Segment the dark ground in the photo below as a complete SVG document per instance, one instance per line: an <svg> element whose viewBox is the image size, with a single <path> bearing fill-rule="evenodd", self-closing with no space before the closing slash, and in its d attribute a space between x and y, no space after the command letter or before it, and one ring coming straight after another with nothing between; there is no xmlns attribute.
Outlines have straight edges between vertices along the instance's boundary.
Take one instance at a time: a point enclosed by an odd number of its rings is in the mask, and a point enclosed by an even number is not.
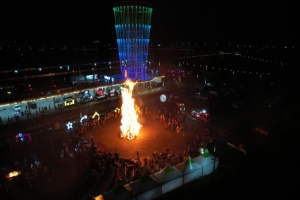
<svg viewBox="0 0 300 200"><path fill-rule="evenodd" d="M280 119L280 123L286 123L284 131L281 128L274 132L275 134L265 137L259 135L251 138L252 142L257 145L249 155L245 156L233 149L225 151L220 151L226 147L220 145L216 153L220 160L219 166L215 173L197 180L181 187L164 195L159 199L208 199L221 197L235 199L251 199L255 198L264 199L286 199L300 194L297 189L299 176L298 169L298 161L299 163L297 144L299 136L298 116L296 110L288 109L288 118L284 120ZM48 199L68 199L71 195L73 199L83 199L85 192L90 190L95 183L90 181L86 178L78 179L74 176L72 169L87 158L78 158L77 162L72 160L58 161L56 167L56 174L51 178L59 180L59 172L68 178L64 180L79 183L63 191L54 187L43 188L48 184L43 186L38 185L48 177L43 177L36 185L39 191L51 191L62 195L48 196ZM2 188L1 194L4 199L33 199L40 198L47 199L45 195L37 196L37 193L33 192L23 185L19 185L19 190L11 191L9 194ZM15 154L17 149L6 148L2 150L3 155L8 153ZM295 99L291 102L289 98L283 102L291 107L297 103ZM257 110L257 108L253 108L252 113L259 112L262 116L263 110ZM217 135L213 135L217 142L223 141ZM56 186L63 185L68 182L57 182ZM49 139L45 137L41 137L40 142L45 139L49 144ZM24 189L28 191L25 196L20 192ZM258 93L253 97L255 98L262 95ZM57 136L58 141L65 137ZM36 143L38 149L42 143ZM58 151L61 144L57 144ZM102 187L109 187L105 183ZM41 120L36 122L41 125ZM63 166L60 171L59 166ZM83 177L87 177L82 173ZM45 132L42 134L49 134Z"/></svg>

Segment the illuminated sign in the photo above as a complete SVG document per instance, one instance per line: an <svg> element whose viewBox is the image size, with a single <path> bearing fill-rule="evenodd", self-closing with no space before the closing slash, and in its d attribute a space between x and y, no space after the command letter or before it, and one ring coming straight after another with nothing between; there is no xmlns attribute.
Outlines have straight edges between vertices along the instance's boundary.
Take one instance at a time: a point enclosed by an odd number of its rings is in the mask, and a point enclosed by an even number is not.
<svg viewBox="0 0 300 200"><path fill-rule="evenodd" d="M103 89L102 88L98 88L97 92L96 93L97 98L100 99L101 98L105 98L106 96L106 95Z"/></svg>
<svg viewBox="0 0 300 200"><path fill-rule="evenodd" d="M73 98L69 97L70 98L65 98L64 101L64 105L66 106L70 106L75 104L75 100Z"/></svg>
<svg viewBox="0 0 300 200"><path fill-rule="evenodd" d="M89 98L91 96L89 92L89 90L87 90L83 92L83 98Z"/></svg>
<svg viewBox="0 0 300 200"><path fill-rule="evenodd" d="M97 80L98 79L98 75L96 74L92 75L86 75L86 80Z"/></svg>
<svg viewBox="0 0 300 200"><path fill-rule="evenodd" d="M104 79L109 80L111 79L110 76L104 76Z"/></svg>

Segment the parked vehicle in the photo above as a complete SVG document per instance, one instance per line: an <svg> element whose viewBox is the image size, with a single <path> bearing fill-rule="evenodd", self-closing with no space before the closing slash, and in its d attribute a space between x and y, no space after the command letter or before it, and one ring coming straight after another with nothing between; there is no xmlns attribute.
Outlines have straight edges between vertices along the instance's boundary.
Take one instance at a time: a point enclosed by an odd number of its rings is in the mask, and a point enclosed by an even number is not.
<svg viewBox="0 0 300 200"><path fill-rule="evenodd" d="M13 106L13 110L16 112L21 112L21 108L20 105L17 104Z"/></svg>
<svg viewBox="0 0 300 200"><path fill-rule="evenodd" d="M34 102L28 102L28 107L31 109L36 109L37 108L37 104Z"/></svg>
<svg viewBox="0 0 300 200"><path fill-rule="evenodd" d="M204 109L192 109L191 114L192 118L196 118L197 120L197 118L206 122L209 122L210 120L210 116L208 112Z"/></svg>

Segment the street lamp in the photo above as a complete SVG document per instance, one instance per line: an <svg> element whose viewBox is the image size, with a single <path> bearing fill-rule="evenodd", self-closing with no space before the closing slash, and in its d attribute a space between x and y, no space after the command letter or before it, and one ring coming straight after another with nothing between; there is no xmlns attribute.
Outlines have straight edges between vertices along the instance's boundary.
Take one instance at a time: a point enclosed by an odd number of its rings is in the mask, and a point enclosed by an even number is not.
<svg viewBox="0 0 300 200"><path fill-rule="evenodd" d="M110 73L110 80L109 78L110 83L112 83L111 80L112 80L111 75L111 61L109 61L109 65Z"/></svg>
<svg viewBox="0 0 300 200"><path fill-rule="evenodd" d="M213 162L213 166L212 177L212 184L214 180L215 164L216 160L215 154L216 150L216 146L214 142L213 155L213 159L212 157Z"/></svg>

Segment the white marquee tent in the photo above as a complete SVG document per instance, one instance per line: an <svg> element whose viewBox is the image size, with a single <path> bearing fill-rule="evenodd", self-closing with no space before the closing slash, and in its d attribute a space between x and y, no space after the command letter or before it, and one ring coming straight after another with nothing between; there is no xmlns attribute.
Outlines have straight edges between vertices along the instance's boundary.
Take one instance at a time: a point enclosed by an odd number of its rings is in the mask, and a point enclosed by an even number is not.
<svg viewBox="0 0 300 200"><path fill-rule="evenodd" d="M171 191L185 184L201 177L205 175L211 174L214 170L213 168L217 169L219 162L219 158L215 157L207 150L202 155L192 158L189 155L183 162L173 166L169 164L159 171L153 174L147 174L142 175L139 179L130 183L123 185L118 183L114 188L94 198L96 200L130 200L128 199L143 200L158 199L162 195Z"/></svg>
<svg viewBox="0 0 300 200"><path fill-rule="evenodd" d="M123 185L119 183L117 183L112 189L96 197L95 200L127 200L132 198L132 194L131 189L129 185L130 184Z"/></svg>
<svg viewBox="0 0 300 200"><path fill-rule="evenodd" d="M168 164L166 167L159 171L155 173L154 174L162 184L161 188L162 190L162 194L164 194L172 190L181 186L183 182L183 174L176 168Z"/></svg>
<svg viewBox="0 0 300 200"><path fill-rule="evenodd" d="M209 151L205 150L207 151L203 154L192 159L194 160L194 161L202 166L203 171L202 176L207 175L213 172L214 165L216 170L218 166L219 159L210 154Z"/></svg>
<svg viewBox="0 0 300 200"><path fill-rule="evenodd" d="M159 198L161 195L161 184L160 182L153 174L151 175L145 173L144 175L143 175L137 180L130 183L129 184L134 192L134 194L137 200L150 200Z"/></svg>
<svg viewBox="0 0 300 200"><path fill-rule="evenodd" d="M176 165L174 167L178 169L183 175L183 184L187 183L196 179L202 176L202 170L203 170L201 165L193 160L189 155L183 162Z"/></svg>

